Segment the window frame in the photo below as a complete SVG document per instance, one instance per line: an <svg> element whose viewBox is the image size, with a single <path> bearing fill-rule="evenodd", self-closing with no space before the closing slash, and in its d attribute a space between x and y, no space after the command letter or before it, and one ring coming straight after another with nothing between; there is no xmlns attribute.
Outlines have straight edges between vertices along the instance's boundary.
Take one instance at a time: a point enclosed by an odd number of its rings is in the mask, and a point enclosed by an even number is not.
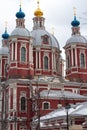
<svg viewBox="0 0 87 130"><path fill-rule="evenodd" d="M81 52L80 57L80 67L85 67L85 57L84 53Z"/></svg>
<svg viewBox="0 0 87 130"><path fill-rule="evenodd" d="M23 45L23 47L21 47L21 56L20 59L21 57L21 62L25 62L26 60L26 49ZM24 50L23 51L23 49L24 49Z"/></svg>
<svg viewBox="0 0 87 130"><path fill-rule="evenodd" d="M44 56L44 69L47 70L49 69L49 64L48 59L49 61L48 56Z"/></svg>
<svg viewBox="0 0 87 130"><path fill-rule="evenodd" d="M71 56L67 55L67 68L70 68L70 57Z"/></svg>
<svg viewBox="0 0 87 130"><path fill-rule="evenodd" d="M26 97L23 96L20 98L20 109L21 109L21 111L26 111ZM22 102L22 99L25 99L25 100L23 100L23 102ZM24 102L25 101L25 102Z"/></svg>
<svg viewBox="0 0 87 130"><path fill-rule="evenodd" d="M50 102L45 101L44 103L43 101L43 110L49 110L50 108ZM49 106L44 106L47 105Z"/></svg>
<svg viewBox="0 0 87 130"><path fill-rule="evenodd" d="M44 35L40 38L42 38L42 43L45 44L49 44L49 36L48 35Z"/></svg>

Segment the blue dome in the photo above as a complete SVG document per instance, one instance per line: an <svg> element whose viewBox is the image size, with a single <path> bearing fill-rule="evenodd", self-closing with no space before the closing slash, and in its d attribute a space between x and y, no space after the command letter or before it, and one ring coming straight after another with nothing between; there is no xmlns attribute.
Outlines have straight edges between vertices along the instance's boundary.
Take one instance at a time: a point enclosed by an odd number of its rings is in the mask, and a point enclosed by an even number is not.
<svg viewBox="0 0 87 130"><path fill-rule="evenodd" d="M2 38L4 39L8 39L9 38L9 34L8 34L6 29L3 35L2 33Z"/></svg>
<svg viewBox="0 0 87 130"><path fill-rule="evenodd" d="M24 12L22 12L21 7L20 8L19 12L16 13L16 17L19 18L24 18L25 16Z"/></svg>
<svg viewBox="0 0 87 130"><path fill-rule="evenodd" d="M79 26L80 24L80 23L76 18L76 16L74 16L74 19L71 23L72 26L75 27Z"/></svg>

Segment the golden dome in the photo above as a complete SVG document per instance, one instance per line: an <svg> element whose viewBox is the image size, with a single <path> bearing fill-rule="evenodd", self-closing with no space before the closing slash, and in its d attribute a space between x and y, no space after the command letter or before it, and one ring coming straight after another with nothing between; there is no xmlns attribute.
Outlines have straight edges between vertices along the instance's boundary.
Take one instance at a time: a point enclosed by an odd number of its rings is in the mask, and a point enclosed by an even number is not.
<svg viewBox="0 0 87 130"><path fill-rule="evenodd" d="M34 15L37 17L39 17L43 16L43 13L39 7L39 0L37 2L38 6L35 12L34 11Z"/></svg>

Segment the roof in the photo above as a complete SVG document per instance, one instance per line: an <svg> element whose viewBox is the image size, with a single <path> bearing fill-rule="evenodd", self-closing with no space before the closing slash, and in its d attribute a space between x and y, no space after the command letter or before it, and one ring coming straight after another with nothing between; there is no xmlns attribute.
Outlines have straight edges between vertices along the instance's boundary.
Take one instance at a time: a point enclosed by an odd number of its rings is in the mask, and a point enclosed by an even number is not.
<svg viewBox="0 0 87 130"><path fill-rule="evenodd" d="M4 46L0 48L0 55L8 55L9 51L8 47L5 46L4 48Z"/></svg>
<svg viewBox="0 0 87 130"><path fill-rule="evenodd" d="M53 90L48 91L50 90L44 90L41 92L40 93L41 98L50 98L55 99L53 98L57 98L61 99L59 98L65 99L63 98L72 99L76 99L80 100L78 99L82 100L86 100L87 98L86 96L78 95L80 94L73 93L69 91L60 90L62 91L56 90L57 91Z"/></svg>
<svg viewBox="0 0 87 130"><path fill-rule="evenodd" d="M30 32L25 28L19 27L17 28L16 28L12 31L11 36L26 36L26 37L30 36Z"/></svg>
<svg viewBox="0 0 87 130"><path fill-rule="evenodd" d="M23 12L22 11L20 6L19 12L16 13L16 17L19 18L24 18L25 17L25 13Z"/></svg>
<svg viewBox="0 0 87 130"><path fill-rule="evenodd" d="M79 26L80 24L80 23L76 18L76 16L74 16L74 19L71 23L72 26L75 27Z"/></svg>
<svg viewBox="0 0 87 130"><path fill-rule="evenodd" d="M87 43L87 39L84 37L80 35L73 35L67 40L66 45L74 43L78 44L76 43Z"/></svg>
<svg viewBox="0 0 87 130"><path fill-rule="evenodd" d="M72 117L74 116L75 117L80 117L78 116L84 117L82 116L87 116L87 102L83 102L83 103L76 104L75 107L70 107L72 108L68 109L68 115ZM61 119L65 117L66 117L66 113L67 115L66 110L64 107L60 109L57 109L40 118L41 121L53 120L57 119Z"/></svg>
<svg viewBox="0 0 87 130"><path fill-rule="evenodd" d="M59 43L58 42L54 35L50 34L50 33L43 29L35 29L37 30L33 30L31 33L31 34L34 39L33 45L35 46L40 45L42 46L42 36L47 35L49 38L49 44L47 44L47 46L56 47L59 49L60 49ZM45 45L46 47L46 44Z"/></svg>
<svg viewBox="0 0 87 130"><path fill-rule="evenodd" d="M4 39L8 39L9 37L9 33L8 35L7 30L5 30L5 31L2 35L3 40Z"/></svg>

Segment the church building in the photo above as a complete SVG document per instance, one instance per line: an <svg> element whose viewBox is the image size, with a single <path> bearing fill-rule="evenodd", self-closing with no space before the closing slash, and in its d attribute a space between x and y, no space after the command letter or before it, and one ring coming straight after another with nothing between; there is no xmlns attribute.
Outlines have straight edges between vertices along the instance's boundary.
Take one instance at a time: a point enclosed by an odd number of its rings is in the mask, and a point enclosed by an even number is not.
<svg viewBox="0 0 87 130"><path fill-rule="evenodd" d="M5 27L5 31L2 35L2 46L0 49L0 81L1 79L0 86L0 107L1 105L0 112L0 129L5 130L37 130L44 129L51 130L56 129L60 130L60 127L56 128L50 127L41 128L40 117L44 116L49 113L61 107L65 107L70 104L75 104L82 103L87 101L87 47L87 39L81 35L80 28L80 21L77 20L76 12L74 12L74 17L71 23L71 36L66 42L64 47L66 59L62 59L62 51L60 50L60 46L58 41L54 34L49 33L46 29L45 24L44 12L40 8L40 4L37 0L37 8L34 13L33 21L33 28L31 31L26 27L25 23L25 19L26 15L22 10L21 4L18 12L16 12L16 26L12 32L8 35L7 26ZM79 122L81 124L85 122L86 118L85 116L84 118L76 122L73 117L74 123ZM65 78L63 74L64 72L64 66L66 60ZM61 121L60 124L61 126Z"/></svg>

